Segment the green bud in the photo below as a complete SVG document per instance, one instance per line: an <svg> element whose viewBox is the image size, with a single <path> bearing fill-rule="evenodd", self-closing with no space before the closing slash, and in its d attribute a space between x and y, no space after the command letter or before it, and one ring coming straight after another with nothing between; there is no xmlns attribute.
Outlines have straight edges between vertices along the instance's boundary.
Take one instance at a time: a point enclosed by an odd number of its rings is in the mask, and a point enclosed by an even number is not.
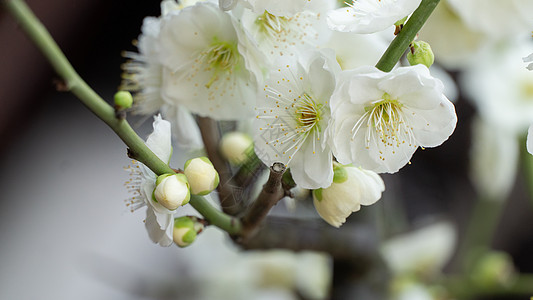
<svg viewBox="0 0 533 300"><path fill-rule="evenodd" d="M471 274L474 281L481 286L492 287L496 285L501 286L505 286L513 280L515 273L511 257L506 253L502 252L492 251L481 256L476 262L473 270Z"/></svg>
<svg viewBox="0 0 533 300"><path fill-rule="evenodd" d="M196 217L188 216L184 216L175 219L174 222L173 237L174 243L180 247L186 247L193 243L198 235L203 229L203 224L199 222Z"/></svg>
<svg viewBox="0 0 533 300"><path fill-rule="evenodd" d="M411 50L407 53L407 58L410 64L410 65L423 64L429 68L433 63L434 61L434 55L429 44L423 41L416 41L411 44Z"/></svg>
<svg viewBox="0 0 533 300"><path fill-rule="evenodd" d="M127 109L131 107L133 103L133 98L130 92L126 91L118 91L114 96L114 102L116 106L120 109Z"/></svg>

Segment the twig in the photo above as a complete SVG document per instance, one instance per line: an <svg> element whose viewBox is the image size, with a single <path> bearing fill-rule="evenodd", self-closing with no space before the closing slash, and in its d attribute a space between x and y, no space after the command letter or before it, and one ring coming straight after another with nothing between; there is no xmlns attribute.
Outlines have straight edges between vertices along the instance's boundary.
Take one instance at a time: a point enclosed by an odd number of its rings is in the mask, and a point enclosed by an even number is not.
<svg viewBox="0 0 533 300"><path fill-rule="evenodd" d="M391 43L379 61L376 65L376 68L386 72L391 71L395 64L396 64L415 37L438 4L440 0L422 0L421 4L415 11L393 41Z"/></svg>
<svg viewBox="0 0 533 300"><path fill-rule="evenodd" d="M257 228L265 218L271 209L277 202L283 198L284 194L281 182L282 181L282 177L286 169L285 165L281 163L274 163L270 168L270 175L261 192L255 202L251 206L243 217L242 220L242 226L241 239L237 242L244 242L254 234L257 230Z"/></svg>
<svg viewBox="0 0 533 300"><path fill-rule="evenodd" d="M218 150L220 139L220 135L216 121L207 117L198 117L198 122L207 155L215 168L219 174L220 183L217 189L222 210L226 213L234 216L241 212L240 207L234 196L232 185L232 175L231 170L227 162L223 159Z"/></svg>

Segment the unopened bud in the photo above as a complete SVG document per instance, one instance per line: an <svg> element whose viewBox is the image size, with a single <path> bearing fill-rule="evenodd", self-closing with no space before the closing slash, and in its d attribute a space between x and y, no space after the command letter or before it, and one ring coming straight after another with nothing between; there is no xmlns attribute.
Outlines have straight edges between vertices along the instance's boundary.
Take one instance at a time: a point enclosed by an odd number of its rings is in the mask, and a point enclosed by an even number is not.
<svg viewBox="0 0 533 300"><path fill-rule="evenodd" d="M173 235L173 239L174 243L180 247L187 247L195 241L197 234L201 232L204 227L202 223L200 223L196 217L183 216L175 219L174 222Z"/></svg>
<svg viewBox="0 0 533 300"><path fill-rule="evenodd" d="M246 134L239 132L231 132L224 135L220 143L220 151L223 157L227 159L230 163L230 164L239 166L245 163L250 157L251 151L253 151L253 140Z"/></svg>
<svg viewBox="0 0 533 300"><path fill-rule="evenodd" d="M430 46L427 42L421 41L416 41L411 44L411 49L407 54L407 58L410 64L411 65L422 64L428 67L428 68L433 64L434 60L434 55Z"/></svg>
<svg viewBox="0 0 533 300"><path fill-rule="evenodd" d="M133 98L130 92L126 91L118 91L114 96L114 102L116 106L120 109L126 109L131 107L133 103Z"/></svg>
<svg viewBox="0 0 533 300"><path fill-rule="evenodd" d="M482 255L477 261L472 272L473 280L477 282L481 286L488 287L492 287L496 285L505 286L512 282L515 272L511 257L507 253L494 251Z"/></svg>
<svg viewBox="0 0 533 300"><path fill-rule="evenodd" d="M207 157L199 157L186 161L184 168L184 174L186 175L190 185L191 193L195 195L207 195L217 187L219 183L219 176L217 172L210 161Z"/></svg>
<svg viewBox="0 0 533 300"><path fill-rule="evenodd" d="M163 174L158 177L156 181L156 186L153 193L153 198L160 204L166 208L170 210L175 210L180 206L184 205L188 203L190 199L190 194L188 181L186 176L182 174Z"/></svg>

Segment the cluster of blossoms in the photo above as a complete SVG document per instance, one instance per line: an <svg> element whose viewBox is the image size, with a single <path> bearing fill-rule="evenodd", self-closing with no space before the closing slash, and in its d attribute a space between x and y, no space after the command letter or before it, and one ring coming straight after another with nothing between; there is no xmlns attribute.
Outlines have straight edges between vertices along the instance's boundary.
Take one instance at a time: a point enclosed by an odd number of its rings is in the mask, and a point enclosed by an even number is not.
<svg viewBox="0 0 533 300"><path fill-rule="evenodd" d="M209 160L204 157L189 159L185 164L183 173L173 174L165 174L158 176L144 165L135 163L134 167L129 167L133 179L127 183L134 193L133 197L127 201L132 211L145 206L148 207L145 223L149 236L153 242L165 246L170 246L174 241L180 248L191 243L199 232L203 229L201 223L197 222L195 218L187 217L173 218L179 207L185 205L189 202L191 194L196 195L207 195L217 187L219 182L219 175ZM172 152L170 122L163 120L159 114L155 119L153 125L153 131L147 139L146 144L160 160L169 163Z"/></svg>
<svg viewBox="0 0 533 300"><path fill-rule="evenodd" d="M255 154L268 167L279 161L288 167L295 183L301 188L313 190L314 205L321 217L333 226L339 227L351 213L380 199L385 187L378 173L395 173L408 163L417 147L435 147L447 140L454 130L457 120L453 104L444 95L441 81L432 77L428 68L434 58L427 59L429 47L412 45L412 66L398 67L388 73L374 67L394 31L394 27L404 21L420 5L420 0L359 0L340 8L335 0L295 0L291 1L239 0L202 1L189 5L166 0L162 2L162 17L145 19L138 45L139 53L126 53L131 61L125 64L124 89L135 92L134 111L143 114L152 114L159 110L172 124L174 136L180 147L201 148L202 143L195 117L207 117L220 121L254 122L249 132L253 139ZM161 208L163 201L151 201L155 183L172 180L177 185L184 177L173 175L159 179L143 169L143 177L147 183L142 190L150 207L146 225L157 219L159 237L164 231L168 242L173 211L179 205ZM242 149L235 155L228 155L233 163L245 163L242 152L249 147L249 142L241 138L222 147L223 153L235 148ZM184 171L194 194L193 178ZM146 143L153 148L152 135ZM168 159L165 151L161 158ZM154 196L159 193L156 186Z"/></svg>

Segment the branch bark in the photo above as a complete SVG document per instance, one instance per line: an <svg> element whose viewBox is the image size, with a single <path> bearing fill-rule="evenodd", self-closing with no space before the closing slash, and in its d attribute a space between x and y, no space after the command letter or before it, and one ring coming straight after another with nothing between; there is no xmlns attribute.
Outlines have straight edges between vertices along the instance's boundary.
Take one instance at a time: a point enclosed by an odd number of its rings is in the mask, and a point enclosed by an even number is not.
<svg viewBox="0 0 533 300"><path fill-rule="evenodd" d="M250 207L242 219L242 229L240 238L237 242L241 243L245 242L257 232L258 227L266 217L271 208L279 202L285 195L282 185L282 178L286 168L284 164L280 163L274 163L270 168L270 175L268 180L265 184L260 194L254 203Z"/></svg>

